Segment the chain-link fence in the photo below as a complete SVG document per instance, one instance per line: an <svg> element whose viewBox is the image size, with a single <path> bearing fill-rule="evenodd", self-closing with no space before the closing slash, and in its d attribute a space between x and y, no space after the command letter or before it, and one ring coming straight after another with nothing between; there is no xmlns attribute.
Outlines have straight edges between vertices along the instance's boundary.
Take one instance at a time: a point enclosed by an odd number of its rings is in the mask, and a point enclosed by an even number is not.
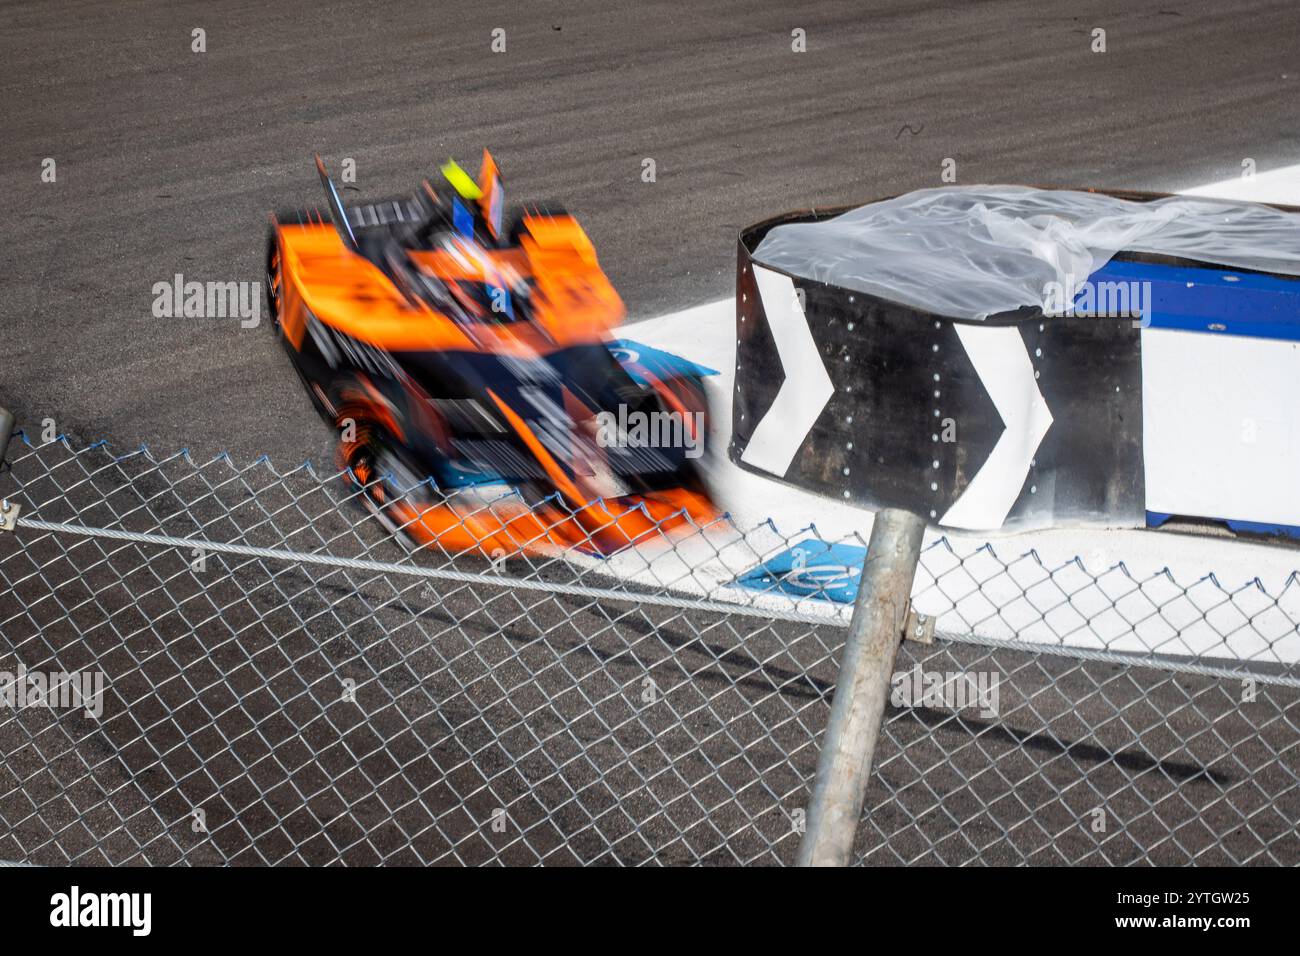
<svg viewBox="0 0 1300 956"><path fill-rule="evenodd" d="M500 547L522 505L515 495L468 488L437 504L455 547L413 548L388 530L347 477L189 459L16 439L0 491L21 513L0 539L0 859L40 864L83 863L773 863L794 861L834 686L863 541L825 542L812 530L680 524L613 555L531 539ZM1299 863L1300 586L1226 588L1213 578L1187 583L1074 561L1050 567L1032 553L1005 558L1015 543L965 550L942 538L925 544L912 603L938 620L934 644L904 643L854 853L864 863ZM493 547L466 554L465 535L491 525Z"/></svg>

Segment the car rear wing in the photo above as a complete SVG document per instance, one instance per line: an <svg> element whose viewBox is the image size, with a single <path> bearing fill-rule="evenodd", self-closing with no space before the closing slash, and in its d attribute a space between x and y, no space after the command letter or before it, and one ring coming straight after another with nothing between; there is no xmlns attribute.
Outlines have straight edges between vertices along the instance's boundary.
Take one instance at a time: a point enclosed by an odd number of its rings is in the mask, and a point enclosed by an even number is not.
<svg viewBox="0 0 1300 956"><path fill-rule="evenodd" d="M352 251L357 251L357 242L338 193L319 155L315 155L315 162L320 179L327 196L328 211L332 222L344 243Z"/></svg>

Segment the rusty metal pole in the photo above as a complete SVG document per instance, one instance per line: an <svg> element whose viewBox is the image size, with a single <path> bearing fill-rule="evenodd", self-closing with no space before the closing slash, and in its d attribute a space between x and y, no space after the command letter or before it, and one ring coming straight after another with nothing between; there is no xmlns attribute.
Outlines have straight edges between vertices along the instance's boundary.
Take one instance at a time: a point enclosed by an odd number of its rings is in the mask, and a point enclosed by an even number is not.
<svg viewBox="0 0 1300 956"><path fill-rule="evenodd" d="M898 509L884 509L876 515L841 662L830 717L823 743L803 836L796 861L799 866L845 866L849 862L891 682L897 652L903 637L909 599L919 559L925 520L918 515Z"/></svg>

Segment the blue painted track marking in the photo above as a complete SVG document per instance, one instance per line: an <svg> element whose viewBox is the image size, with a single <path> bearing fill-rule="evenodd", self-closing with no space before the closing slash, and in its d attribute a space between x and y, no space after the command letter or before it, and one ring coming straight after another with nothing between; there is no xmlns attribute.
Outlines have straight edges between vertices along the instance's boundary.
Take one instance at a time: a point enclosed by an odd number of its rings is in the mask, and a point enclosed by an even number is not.
<svg viewBox="0 0 1300 956"><path fill-rule="evenodd" d="M796 545L739 576L735 583L750 589L785 594L797 597L808 597L848 604L854 601L867 548L859 545L834 544L813 540Z"/></svg>
<svg viewBox="0 0 1300 956"><path fill-rule="evenodd" d="M661 379L687 376L702 377L718 375L718 371L691 361L682 357L632 340L619 339L610 343L610 351L634 380L641 385L649 384L636 368L638 364Z"/></svg>

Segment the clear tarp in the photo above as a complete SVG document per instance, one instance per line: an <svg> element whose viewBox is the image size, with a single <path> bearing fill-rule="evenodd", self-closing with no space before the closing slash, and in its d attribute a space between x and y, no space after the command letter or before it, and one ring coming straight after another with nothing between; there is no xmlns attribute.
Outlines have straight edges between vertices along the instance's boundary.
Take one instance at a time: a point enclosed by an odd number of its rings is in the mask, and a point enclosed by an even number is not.
<svg viewBox="0 0 1300 956"><path fill-rule="evenodd" d="M1038 306L1049 312L1057 312L1061 295L1070 303L1089 277L1120 251L1155 253L1239 268L1300 276L1300 215L1245 202L1187 197L1172 197L1143 203L1093 193L1012 186L954 186L921 190L855 209L830 220L774 226L752 256L756 262L808 279L829 283L949 317L978 319L1024 306Z"/></svg>

